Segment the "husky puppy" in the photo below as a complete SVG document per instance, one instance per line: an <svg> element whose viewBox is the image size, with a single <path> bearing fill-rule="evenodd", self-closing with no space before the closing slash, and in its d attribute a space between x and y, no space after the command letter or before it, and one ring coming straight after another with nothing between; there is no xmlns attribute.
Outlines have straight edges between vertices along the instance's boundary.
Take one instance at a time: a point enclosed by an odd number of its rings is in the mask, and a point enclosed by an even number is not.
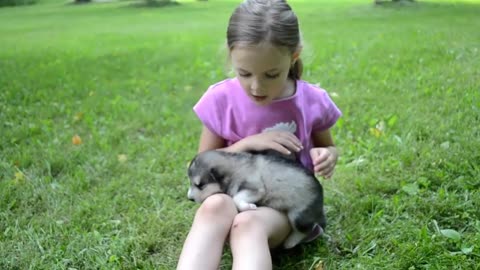
<svg viewBox="0 0 480 270"><path fill-rule="evenodd" d="M326 221L323 208L323 188L312 172L306 169L297 161L292 160L275 151L249 153L245 152L235 153L213 150L199 153L191 162L188 169L188 176L191 183L188 193L188 199L200 203L212 194L223 193L230 195L239 211L253 210L260 206L265 206L286 213L293 230L283 244L285 248L291 248L301 242L308 242L324 232Z"/></svg>

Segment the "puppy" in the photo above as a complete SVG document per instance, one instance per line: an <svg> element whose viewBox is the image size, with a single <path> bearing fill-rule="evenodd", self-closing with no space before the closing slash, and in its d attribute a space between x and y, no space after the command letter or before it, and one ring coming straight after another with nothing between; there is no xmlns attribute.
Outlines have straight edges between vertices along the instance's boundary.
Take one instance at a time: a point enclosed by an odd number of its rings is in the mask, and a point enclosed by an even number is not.
<svg viewBox="0 0 480 270"><path fill-rule="evenodd" d="M298 162L283 156L277 152L273 151L250 153L243 152L239 153L233 153L213 150L200 153L191 161L188 170L188 175L191 184L188 193L188 199L200 203L212 194L223 193L230 195L239 211L253 210L260 206L265 206L286 213L292 228L292 231L283 244L285 248L291 248L301 242L307 242L313 240L325 230L326 220L323 207L323 188L312 172L306 169Z"/></svg>

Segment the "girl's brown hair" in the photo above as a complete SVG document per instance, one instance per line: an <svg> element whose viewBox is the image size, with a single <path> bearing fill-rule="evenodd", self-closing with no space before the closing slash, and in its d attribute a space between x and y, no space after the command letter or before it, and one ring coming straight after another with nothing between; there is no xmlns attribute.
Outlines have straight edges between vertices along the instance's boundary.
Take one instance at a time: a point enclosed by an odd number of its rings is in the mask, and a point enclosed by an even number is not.
<svg viewBox="0 0 480 270"><path fill-rule="evenodd" d="M230 18L227 33L227 43L230 51L237 45L256 45L267 42L275 46L283 47L287 48L292 55L299 51L301 47L298 19L291 8L285 0L246 0L237 7ZM303 69L303 65L300 59L297 59L289 71L289 77L295 80L300 79Z"/></svg>

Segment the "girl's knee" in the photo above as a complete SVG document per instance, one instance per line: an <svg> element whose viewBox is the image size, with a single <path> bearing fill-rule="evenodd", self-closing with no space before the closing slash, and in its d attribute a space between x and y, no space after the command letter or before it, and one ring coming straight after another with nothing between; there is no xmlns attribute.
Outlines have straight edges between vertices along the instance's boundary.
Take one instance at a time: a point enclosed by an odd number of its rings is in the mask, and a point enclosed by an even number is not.
<svg viewBox="0 0 480 270"><path fill-rule="evenodd" d="M237 213L236 207L231 197L225 194L215 194L210 196L203 202L199 208L196 213L196 217L199 218L211 219L217 222L223 220L231 222L234 218Z"/></svg>
<svg viewBox="0 0 480 270"><path fill-rule="evenodd" d="M258 240L263 239L268 241L270 247L275 247L282 243L283 241L289 234L291 229L288 219L284 214L272 209L259 207L260 209L242 212L235 216L230 231L230 240L233 240L241 238L254 238Z"/></svg>
<svg viewBox="0 0 480 270"><path fill-rule="evenodd" d="M242 212L236 215L233 222L231 229L231 236L242 234L246 234L265 235L266 237L266 232L263 224L262 223L255 210L251 210L253 211L248 211Z"/></svg>

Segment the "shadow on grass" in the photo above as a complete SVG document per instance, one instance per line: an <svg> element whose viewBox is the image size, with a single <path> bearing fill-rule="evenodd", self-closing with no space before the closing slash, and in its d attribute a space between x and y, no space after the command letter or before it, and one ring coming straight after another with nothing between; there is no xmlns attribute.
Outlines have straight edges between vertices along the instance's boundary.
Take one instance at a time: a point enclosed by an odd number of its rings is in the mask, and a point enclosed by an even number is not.
<svg viewBox="0 0 480 270"><path fill-rule="evenodd" d="M165 0L146 0L142 1L140 0L138 1L134 1L130 3L123 7L134 8L160 8L174 6L178 6L181 4L175 1ZM78 0L76 1L68 2L67 5L77 5L96 4L101 3L122 2L129 2L131 1L127 1L105 0Z"/></svg>
<svg viewBox="0 0 480 270"><path fill-rule="evenodd" d="M279 270L286 269L310 269L313 264L317 264L320 258L328 257L336 255L335 248L331 242L332 241L321 236L321 238L311 242L301 244L291 249L284 249L280 247L272 250L271 254L272 256L272 261L275 269Z"/></svg>
<svg viewBox="0 0 480 270"><path fill-rule="evenodd" d="M395 7L399 6L412 5L418 3L414 0L401 0L397 1L385 0L376 0L378 1L374 1L374 4L378 6L391 6Z"/></svg>
<svg viewBox="0 0 480 270"><path fill-rule="evenodd" d="M82 5L93 4L97 3L93 1L88 1L83 0L79 1L75 1L67 2L66 5L72 5L76 6L77 5Z"/></svg>
<svg viewBox="0 0 480 270"><path fill-rule="evenodd" d="M147 0L145 1L138 1L127 5L127 7L138 8L162 8L166 7L177 6L181 4L175 1L159 1Z"/></svg>

